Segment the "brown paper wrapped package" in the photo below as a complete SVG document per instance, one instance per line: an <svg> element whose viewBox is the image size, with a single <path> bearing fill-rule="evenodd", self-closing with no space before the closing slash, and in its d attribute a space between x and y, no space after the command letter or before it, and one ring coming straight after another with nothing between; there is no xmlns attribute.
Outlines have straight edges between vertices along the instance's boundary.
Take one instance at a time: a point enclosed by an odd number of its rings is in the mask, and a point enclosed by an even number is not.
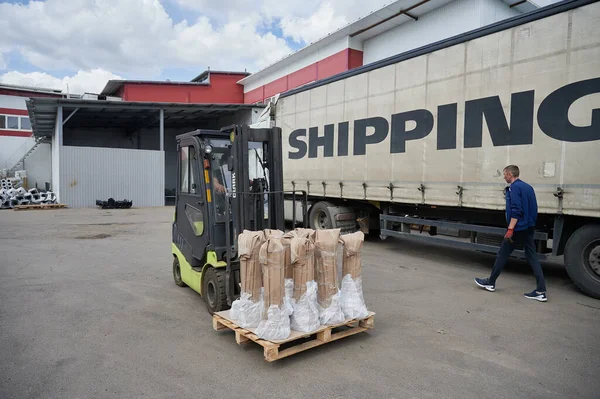
<svg viewBox="0 0 600 399"><path fill-rule="evenodd" d="M357 232L345 235L341 237L344 247L343 251L342 276L344 277L349 274L353 280L361 276L362 271L361 262L361 255L360 253L362 249L364 241L364 233L357 231Z"/></svg>
<svg viewBox="0 0 600 399"><path fill-rule="evenodd" d="M306 283L314 280L314 273L315 269L314 260L314 244L310 239L302 237L294 237L291 241L291 260L293 268L294 294L294 298L297 302L306 291Z"/></svg>
<svg viewBox="0 0 600 399"><path fill-rule="evenodd" d="M263 231L250 231L246 230L238 236L238 252L240 260L241 292L247 293L251 294L250 300L255 303L260 300L260 291L263 285L261 267L259 261L259 251L265 240Z"/></svg>
<svg viewBox="0 0 600 399"><path fill-rule="evenodd" d="M296 231L291 231L286 233L282 236L281 241L284 246L284 259L285 275L285 279L293 279L293 272L291 258L291 242L294 237L296 237Z"/></svg>
<svg viewBox="0 0 600 399"><path fill-rule="evenodd" d="M313 241L314 243L315 235L315 230L304 228L297 228L293 231L295 232L297 236L307 238Z"/></svg>
<svg viewBox="0 0 600 399"><path fill-rule="evenodd" d="M284 274L284 247L279 238L269 238L260 248L260 252L259 257L263 273L264 301L265 307L264 318L266 318L268 309L272 305L282 306L285 295Z"/></svg>
<svg viewBox="0 0 600 399"><path fill-rule="evenodd" d="M338 292L337 263L337 249L340 237L340 229L329 229L327 230L317 230L315 233L315 243L316 273L316 277L318 285L318 302L323 309L328 308L331 304L331 297Z"/></svg>
<svg viewBox="0 0 600 399"><path fill-rule="evenodd" d="M265 239L266 240L270 239L271 238L281 238L284 234L284 232L280 230L272 229L264 229Z"/></svg>

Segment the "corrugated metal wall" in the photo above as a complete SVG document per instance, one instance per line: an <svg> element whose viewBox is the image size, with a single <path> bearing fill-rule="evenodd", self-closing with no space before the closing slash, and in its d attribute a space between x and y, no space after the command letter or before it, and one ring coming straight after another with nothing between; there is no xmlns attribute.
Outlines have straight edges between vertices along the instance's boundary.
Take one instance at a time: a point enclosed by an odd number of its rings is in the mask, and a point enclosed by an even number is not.
<svg viewBox="0 0 600 399"><path fill-rule="evenodd" d="M165 165L165 159L164 152L159 151L63 146L60 152L60 184L61 202L73 208L94 207L97 199L106 200L111 197L117 200L127 199L132 200L135 207L164 205Z"/></svg>

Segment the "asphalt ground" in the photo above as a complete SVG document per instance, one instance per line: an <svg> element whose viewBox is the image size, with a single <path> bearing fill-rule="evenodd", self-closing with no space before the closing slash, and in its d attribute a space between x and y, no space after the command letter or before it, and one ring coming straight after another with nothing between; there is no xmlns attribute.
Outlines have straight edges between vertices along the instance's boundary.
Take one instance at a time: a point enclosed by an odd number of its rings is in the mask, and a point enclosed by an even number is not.
<svg viewBox="0 0 600 399"><path fill-rule="evenodd" d="M600 302L577 291L560 264L544 264L549 301L541 303L523 298L523 293L535 288L535 280L526 262L511 261L498 281L494 294L477 288L472 278L488 276L494 257L485 254L393 239L366 242L362 255L364 296L370 310L376 312L374 329L269 364L264 360L262 347L253 343L238 346L231 331L215 331L201 297L190 289L177 287L172 279L171 226L173 207L122 210L72 209L37 211L0 211L0 398L339 398L600 398Z"/></svg>

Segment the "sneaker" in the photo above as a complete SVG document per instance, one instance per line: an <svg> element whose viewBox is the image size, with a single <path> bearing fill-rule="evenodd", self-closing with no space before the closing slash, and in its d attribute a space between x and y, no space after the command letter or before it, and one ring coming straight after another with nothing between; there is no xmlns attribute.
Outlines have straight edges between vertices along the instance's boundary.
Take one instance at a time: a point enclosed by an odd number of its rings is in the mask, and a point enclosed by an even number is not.
<svg viewBox="0 0 600 399"><path fill-rule="evenodd" d="M495 285L491 284L490 285L489 279L485 279L475 278L474 280L476 284L480 287L485 289L491 292L494 292L495 290Z"/></svg>
<svg viewBox="0 0 600 399"><path fill-rule="evenodd" d="M547 301L547 297L545 293L541 293L535 290L529 293L525 293L524 296L529 299L533 299L541 302L545 302Z"/></svg>

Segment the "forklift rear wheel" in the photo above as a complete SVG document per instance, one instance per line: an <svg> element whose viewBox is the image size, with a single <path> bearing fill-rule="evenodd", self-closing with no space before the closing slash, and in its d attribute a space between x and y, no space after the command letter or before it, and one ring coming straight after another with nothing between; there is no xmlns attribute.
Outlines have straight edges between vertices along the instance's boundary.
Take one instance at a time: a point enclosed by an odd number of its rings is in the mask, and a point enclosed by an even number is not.
<svg viewBox="0 0 600 399"><path fill-rule="evenodd" d="M227 309L227 302L225 284L225 271L211 267L208 267L204 273L202 280L203 280L203 286L202 293L208 310L211 315L217 312Z"/></svg>
<svg viewBox="0 0 600 399"><path fill-rule="evenodd" d="M173 262L173 274L174 280L176 285L180 287L184 287L187 285L182 281L181 274L180 265L177 256L175 256Z"/></svg>

